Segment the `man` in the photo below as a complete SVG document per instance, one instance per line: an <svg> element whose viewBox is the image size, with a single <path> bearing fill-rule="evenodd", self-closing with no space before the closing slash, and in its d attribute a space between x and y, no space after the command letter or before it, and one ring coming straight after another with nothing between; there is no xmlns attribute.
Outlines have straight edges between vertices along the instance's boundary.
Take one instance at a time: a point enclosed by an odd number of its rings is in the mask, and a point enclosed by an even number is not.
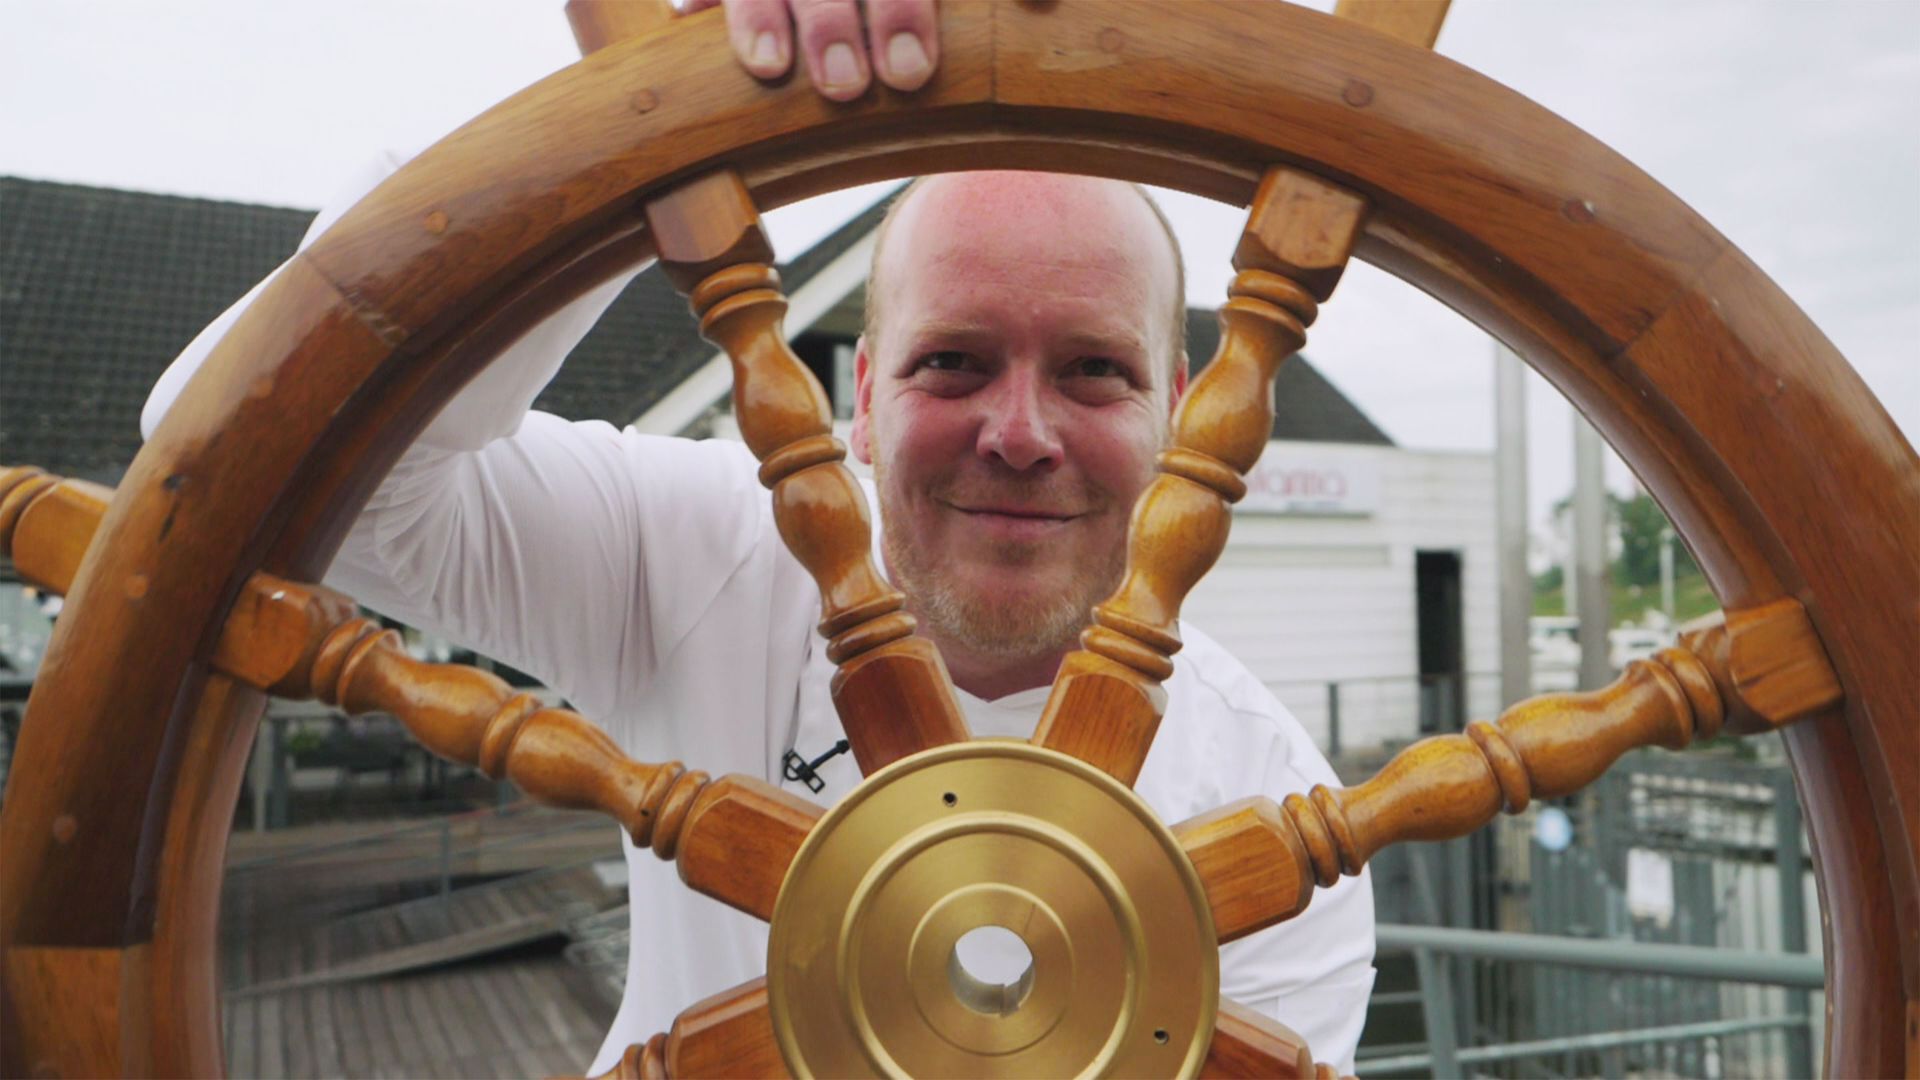
<svg viewBox="0 0 1920 1080"><path fill-rule="evenodd" d="M866 332L858 347L853 452L872 466L883 567L945 659L975 735L1030 736L1054 672L1096 603L1118 583L1131 504L1148 482L1186 379L1183 290L1177 244L1143 192L1126 184L1041 174L989 173L937 177L917 184L893 208L874 256ZM624 283L617 280L580 299L517 342L441 414L370 499L327 579L382 612L436 630L543 678L641 760L679 759L714 773L745 772L780 783L787 749L814 757L842 737L830 700L816 586L780 543L750 455L740 445L653 437L527 412L529 403ZM1243 667L1190 625L1168 689L1168 712L1135 789L1169 823L1246 795L1297 792L1334 778L1297 723ZM1222 949L1222 993L1282 1019L1307 1037L1317 1057L1349 1069L1372 980L1372 900L1364 878L1321 893L1302 918ZM765 927L681 887L668 866L628 845L633 926L627 995L592 1072L669 1024L676 1010L765 969ZM245 300L192 345L158 386L142 422L152 425ZM817 801L831 805L860 781L845 755L822 765ZM803 20L796 28L818 79L837 65ZM734 35L750 66L757 36ZM397 158L362 180L363 191L398 164Z"/></svg>

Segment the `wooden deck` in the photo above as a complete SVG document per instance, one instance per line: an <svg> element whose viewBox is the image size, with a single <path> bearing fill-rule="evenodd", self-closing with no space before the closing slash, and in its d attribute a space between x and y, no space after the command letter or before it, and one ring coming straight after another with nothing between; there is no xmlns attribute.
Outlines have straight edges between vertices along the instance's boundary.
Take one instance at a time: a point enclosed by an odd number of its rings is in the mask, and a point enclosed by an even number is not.
<svg viewBox="0 0 1920 1080"><path fill-rule="evenodd" d="M584 974L554 952L471 962L392 977L342 982L228 998L225 1004L227 1070L235 1077L286 1078L323 1077L538 1077L581 1074L599 1047L614 1008L586 984Z"/></svg>
<svg viewBox="0 0 1920 1080"><path fill-rule="evenodd" d="M386 850L356 850L234 874L223 902L223 998L228 1073L240 1077L463 1077L580 1075L597 1050L617 1005L602 976L567 961L562 954L573 922L624 902L624 889L607 887L572 843L528 845L563 864L455 888L443 898L436 894L438 860L396 856L417 854L418 839L405 836ZM493 823L509 835L526 830L524 821ZM538 860L522 852L512 865L534 865ZM411 875L394 870L411 862Z"/></svg>

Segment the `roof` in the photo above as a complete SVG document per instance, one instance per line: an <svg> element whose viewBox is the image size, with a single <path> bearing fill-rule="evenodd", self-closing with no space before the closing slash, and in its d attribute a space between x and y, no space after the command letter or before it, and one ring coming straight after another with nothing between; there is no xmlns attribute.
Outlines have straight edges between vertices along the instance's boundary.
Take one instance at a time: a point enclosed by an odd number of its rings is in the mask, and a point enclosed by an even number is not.
<svg viewBox="0 0 1920 1080"><path fill-rule="evenodd" d="M1297 354L1281 365L1275 379L1275 417L1271 437L1278 440L1385 445L1394 445L1392 439L1334 385L1302 354ZM1217 348L1220 334L1216 312L1192 307L1188 312L1188 352L1195 376L1211 360Z"/></svg>
<svg viewBox="0 0 1920 1080"><path fill-rule="evenodd" d="M59 474L116 482L139 445L138 416L148 392L167 364L196 334L291 252L313 216L311 212L0 177L0 370L0 463L40 465Z"/></svg>
<svg viewBox="0 0 1920 1080"><path fill-rule="evenodd" d="M169 362L198 332L291 253L315 215L310 211L0 177L0 430L0 462L38 465L58 474L116 483L139 447L138 417L149 390ZM714 348L700 339L685 302L658 272L648 271L631 283L536 401L537 407L570 418L629 423L714 356ZM1277 384L1276 438L1389 444L1387 436L1301 358L1283 365ZM796 289L879 223L884 199L781 269L788 290ZM1195 309L1189 316L1191 355L1210 358L1219 335L1212 313Z"/></svg>

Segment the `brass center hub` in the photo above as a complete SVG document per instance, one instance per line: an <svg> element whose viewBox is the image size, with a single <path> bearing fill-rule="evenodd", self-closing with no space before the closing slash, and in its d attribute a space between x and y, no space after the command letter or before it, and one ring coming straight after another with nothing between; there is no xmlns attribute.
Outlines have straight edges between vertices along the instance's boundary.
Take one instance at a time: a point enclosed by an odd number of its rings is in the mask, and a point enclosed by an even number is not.
<svg viewBox="0 0 1920 1080"><path fill-rule="evenodd" d="M1211 1038L1218 995L1218 949L1200 880L1171 834L1132 790L1077 759L1021 741L989 739L940 747L902 760L875 774L817 824L791 865L773 915L768 964L770 1007L782 1053L796 1076L947 1076L1190 1075L1197 1071ZM964 970L955 951L961 937L982 926L1000 926L1018 935L1032 959L1027 971L1011 984L985 982Z"/></svg>

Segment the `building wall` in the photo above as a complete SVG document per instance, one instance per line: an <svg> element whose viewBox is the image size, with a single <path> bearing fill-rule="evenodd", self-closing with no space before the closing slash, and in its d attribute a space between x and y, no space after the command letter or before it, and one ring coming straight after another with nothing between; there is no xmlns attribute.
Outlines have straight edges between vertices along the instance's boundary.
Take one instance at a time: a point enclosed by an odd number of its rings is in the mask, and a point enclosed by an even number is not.
<svg viewBox="0 0 1920 1080"><path fill-rule="evenodd" d="M1238 511L1227 550L1213 572L1194 589L1183 614L1234 652L1291 709L1325 749L1329 741L1327 683L1338 682L1341 746L1356 747L1414 738L1420 733L1415 558L1419 550L1455 551L1461 557L1463 642L1468 717L1490 717L1497 707L1499 658L1493 463L1485 453L1422 452L1390 447L1274 442L1257 471L1306 468L1345 472L1378 485L1374 496L1346 514Z"/></svg>

